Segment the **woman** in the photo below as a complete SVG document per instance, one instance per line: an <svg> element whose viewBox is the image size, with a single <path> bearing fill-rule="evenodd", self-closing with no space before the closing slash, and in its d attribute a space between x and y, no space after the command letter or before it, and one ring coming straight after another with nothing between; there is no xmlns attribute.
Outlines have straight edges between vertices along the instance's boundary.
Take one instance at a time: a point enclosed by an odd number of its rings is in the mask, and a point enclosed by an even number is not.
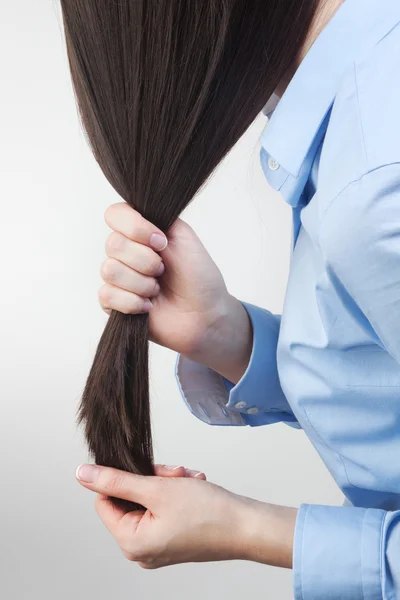
<svg viewBox="0 0 400 600"><path fill-rule="evenodd" d="M400 384L400 134L400 5L397 0L329 0L322 2L298 60L266 110L270 120L261 137L261 163L268 182L293 207L293 254L282 317L232 297L226 290L222 276L191 228L179 219L166 236L124 203L111 206L105 219L114 232L109 236L100 299L103 308L128 314L149 311L152 340L179 353L176 373L183 396L192 413L211 425L263 426L280 421L304 430L345 495L347 506L339 507L302 504L299 509L271 505L238 496L204 480L204 474L158 466L158 477L139 476L96 465L81 465L76 473L80 483L97 494L97 513L119 542L124 555L147 569L188 561L245 559L293 569L295 600L334 599L400 599L400 413L398 391ZM142 504L148 511L126 513L109 502L109 495Z"/></svg>

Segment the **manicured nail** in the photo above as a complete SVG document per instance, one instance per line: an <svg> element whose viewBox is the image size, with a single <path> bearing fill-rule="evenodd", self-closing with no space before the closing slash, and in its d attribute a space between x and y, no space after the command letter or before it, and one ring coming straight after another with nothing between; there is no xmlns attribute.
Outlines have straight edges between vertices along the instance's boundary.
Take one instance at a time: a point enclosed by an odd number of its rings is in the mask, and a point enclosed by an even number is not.
<svg viewBox="0 0 400 600"><path fill-rule="evenodd" d="M194 476L195 478L198 477L203 474L204 476L204 473L200 472L199 472Z"/></svg>
<svg viewBox="0 0 400 600"><path fill-rule="evenodd" d="M186 469L186 472L187 476L192 477L197 477L203 473L196 470L194 470Z"/></svg>
<svg viewBox="0 0 400 600"><path fill-rule="evenodd" d="M149 300L145 300L143 306L143 310L147 312L147 311L151 311L150 310L153 306L152 302Z"/></svg>
<svg viewBox="0 0 400 600"><path fill-rule="evenodd" d="M164 465L164 467L168 470L174 471L179 469L181 468L185 468L182 466L176 466Z"/></svg>
<svg viewBox="0 0 400 600"><path fill-rule="evenodd" d="M96 479L100 470L97 466L89 464L83 464L77 467L76 473L76 477L80 480L89 483L93 483Z"/></svg>
<svg viewBox="0 0 400 600"><path fill-rule="evenodd" d="M160 251L164 250L167 247L168 241L166 237L160 234L156 233L155 233L151 235L150 240L150 244L155 250Z"/></svg>
<svg viewBox="0 0 400 600"><path fill-rule="evenodd" d="M163 262L161 262L161 263L158 270L156 274L156 276L161 276L165 269L165 266Z"/></svg>

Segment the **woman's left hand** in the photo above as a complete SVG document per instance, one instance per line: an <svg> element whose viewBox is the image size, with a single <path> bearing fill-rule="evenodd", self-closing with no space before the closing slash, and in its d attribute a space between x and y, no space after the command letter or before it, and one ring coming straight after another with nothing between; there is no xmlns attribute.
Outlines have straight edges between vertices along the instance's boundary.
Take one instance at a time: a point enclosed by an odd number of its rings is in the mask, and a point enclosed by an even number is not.
<svg viewBox="0 0 400 600"><path fill-rule="evenodd" d="M126 558L137 563L143 568L152 569L179 563L241 559L252 560L291 568L292 542L296 509L266 504L237 495L206 481L203 474L196 477L182 467L172 475L161 466L157 471L165 476L141 476L111 468L94 465L81 465L77 471L77 479L84 487L98 493L96 500L96 509L101 519L115 538ZM146 511L126 512L112 504L108 497L115 497L139 503L146 507Z"/></svg>

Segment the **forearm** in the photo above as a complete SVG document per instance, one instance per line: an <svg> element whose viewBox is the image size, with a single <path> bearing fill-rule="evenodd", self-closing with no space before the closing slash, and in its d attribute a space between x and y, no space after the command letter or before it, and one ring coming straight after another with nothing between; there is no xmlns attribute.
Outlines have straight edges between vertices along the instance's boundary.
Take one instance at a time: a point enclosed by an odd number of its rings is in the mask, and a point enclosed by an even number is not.
<svg viewBox="0 0 400 600"><path fill-rule="evenodd" d="M269 504L245 498L241 520L242 524L241 537L242 559L258 562L268 565L286 568L292 568L293 541L298 508Z"/></svg>
<svg viewBox="0 0 400 600"><path fill-rule="evenodd" d="M217 315L209 320L202 333L201 339L191 353L185 356L190 359L212 369L230 381L235 384L240 380L247 368L251 354L253 342L253 334L251 322L248 313L239 300L230 295L220 308Z"/></svg>

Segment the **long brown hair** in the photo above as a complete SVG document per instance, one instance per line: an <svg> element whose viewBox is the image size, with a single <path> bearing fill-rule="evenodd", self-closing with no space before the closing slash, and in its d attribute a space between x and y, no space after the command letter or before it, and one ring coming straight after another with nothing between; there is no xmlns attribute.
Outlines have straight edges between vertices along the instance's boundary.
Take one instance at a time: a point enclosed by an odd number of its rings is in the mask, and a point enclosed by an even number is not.
<svg viewBox="0 0 400 600"><path fill-rule="evenodd" d="M80 117L94 155L107 179L122 198L165 233L192 199L222 159L247 129L293 64L306 37L319 0L61 0L69 64ZM148 314L128 315L112 312L98 346L79 409L79 420L84 423L88 446L97 463L141 474L153 474L148 375Z"/></svg>

